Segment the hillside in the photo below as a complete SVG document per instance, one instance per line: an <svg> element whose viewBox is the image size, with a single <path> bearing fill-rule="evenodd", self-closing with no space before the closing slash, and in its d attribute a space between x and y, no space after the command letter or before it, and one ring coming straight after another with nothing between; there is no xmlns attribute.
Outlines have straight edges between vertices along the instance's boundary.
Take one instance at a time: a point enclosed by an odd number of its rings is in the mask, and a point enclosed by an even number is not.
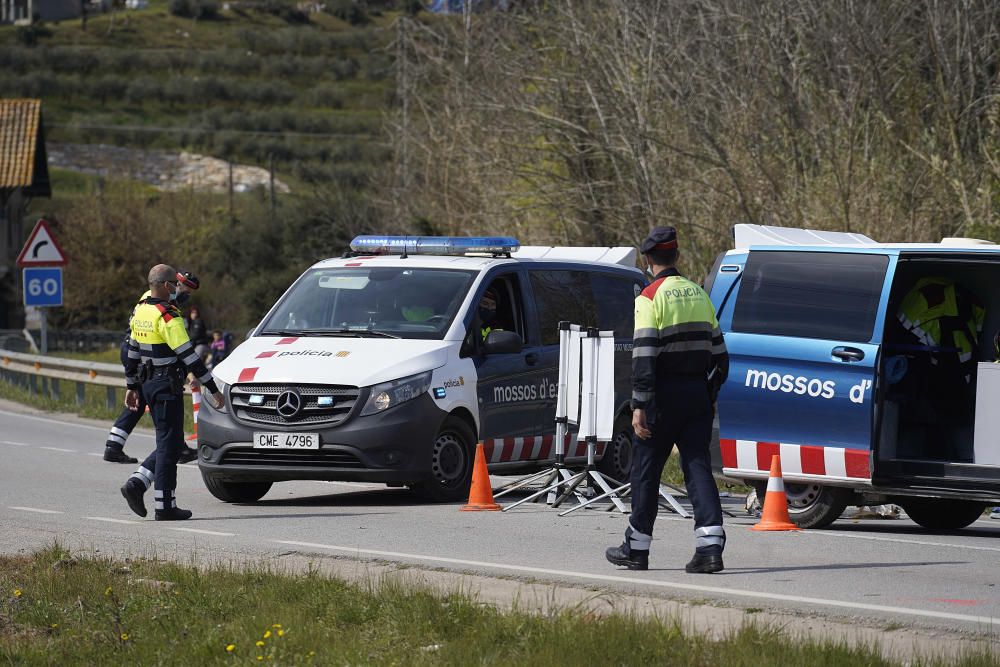
<svg viewBox="0 0 1000 667"><path fill-rule="evenodd" d="M85 30L80 19L42 26L36 46L24 47L24 29L0 26L0 87L5 97L42 97L49 141L60 143L105 143L139 148L178 149L264 166L273 158L275 170L296 179L362 185L365 175L388 158L380 138L383 113L392 97L391 55L386 51L395 14L363 16L364 24L354 26L324 11L307 14L277 2L231 3L210 20L195 20L170 14L167 0L153 0L145 10L126 10L89 17Z"/></svg>

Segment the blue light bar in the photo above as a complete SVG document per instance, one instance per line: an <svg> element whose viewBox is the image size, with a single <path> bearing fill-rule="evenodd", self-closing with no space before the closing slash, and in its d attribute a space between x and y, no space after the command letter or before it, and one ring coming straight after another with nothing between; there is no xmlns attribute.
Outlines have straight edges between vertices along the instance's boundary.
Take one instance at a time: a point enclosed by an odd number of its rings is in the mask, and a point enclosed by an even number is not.
<svg viewBox="0 0 1000 667"><path fill-rule="evenodd" d="M510 237L455 237L433 236L364 236L356 236L350 245L351 251L372 254L402 254L404 250L408 254L435 255L499 254L507 254L517 251L520 247L519 241Z"/></svg>

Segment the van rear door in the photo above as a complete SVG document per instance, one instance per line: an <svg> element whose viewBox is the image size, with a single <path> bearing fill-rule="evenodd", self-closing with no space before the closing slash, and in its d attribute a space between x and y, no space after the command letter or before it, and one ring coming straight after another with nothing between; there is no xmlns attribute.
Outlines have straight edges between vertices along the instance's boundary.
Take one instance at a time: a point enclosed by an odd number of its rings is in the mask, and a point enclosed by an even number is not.
<svg viewBox="0 0 1000 667"><path fill-rule="evenodd" d="M729 476L748 478L766 478L772 454L781 454L783 475L790 480L852 485L870 483L869 453L872 447L874 414L873 400L889 282L896 260L894 254L866 249L848 251L792 249L751 249L737 287L719 314L731 360L729 379L720 393L718 406L723 470Z"/></svg>

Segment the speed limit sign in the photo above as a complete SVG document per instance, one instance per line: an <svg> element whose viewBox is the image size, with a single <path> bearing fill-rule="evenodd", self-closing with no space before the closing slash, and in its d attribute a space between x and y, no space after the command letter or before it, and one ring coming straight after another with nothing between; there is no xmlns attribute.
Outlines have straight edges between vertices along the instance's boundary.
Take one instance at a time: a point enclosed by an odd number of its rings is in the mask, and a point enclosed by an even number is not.
<svg viewBox="0 0 1000 667"><path fill-rule="evenodd" d="M50 267L48 268L25 268L23 278L24 306L63 306L62 267Z"/></svg>

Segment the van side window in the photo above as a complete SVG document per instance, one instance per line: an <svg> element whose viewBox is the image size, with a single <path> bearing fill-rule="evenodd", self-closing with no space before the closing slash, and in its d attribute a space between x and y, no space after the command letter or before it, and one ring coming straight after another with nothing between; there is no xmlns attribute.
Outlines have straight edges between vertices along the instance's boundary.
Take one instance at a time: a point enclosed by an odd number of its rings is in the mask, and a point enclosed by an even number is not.
<svg viewBox="0 0 1000 667"><path fill-rule="evenodd" d="M634 331L634 300L644 286L636 279L617 276L607 273L593 272L590 277L596 303L598 324L601 330L613 330L616 338L632 338Z"/></svg>
<svg viewBox="0 0 1000 667"><path fill-rule="evenodd" d="M881 293L889 258L883 255L844 253L764 251L752 251L746 264L734 311L732 330L737 332L858 342L871 341Z"/></svg>
<svg viewBox="0 0 1000 667"><path fill-rule="evenodd" d="M539 270L529 271L539 317L543 345L558 345L558 323L563 320L586 326L598 326L597 310L588 272L572 270Z"/></svg>

